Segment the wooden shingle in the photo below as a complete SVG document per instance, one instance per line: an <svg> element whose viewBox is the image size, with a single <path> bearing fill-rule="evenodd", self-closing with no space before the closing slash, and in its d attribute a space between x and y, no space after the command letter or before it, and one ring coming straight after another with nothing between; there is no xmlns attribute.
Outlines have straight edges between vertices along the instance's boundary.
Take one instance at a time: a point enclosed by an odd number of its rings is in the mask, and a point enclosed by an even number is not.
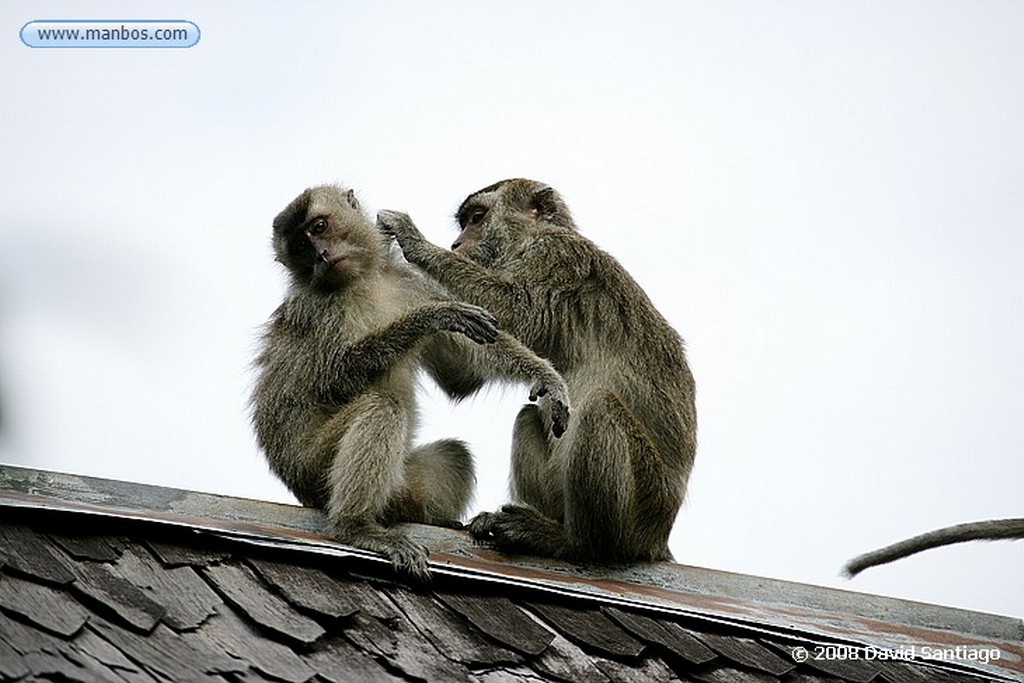
<svg viewBox="0 0 1024 683"><path fill-rule="evenodd" d="M449 592L438 592L437 597L452 609L460 614L480 630L495 640L518 652L528 655L539 655L552 641L556 634L524 613L522 609L506 598L497 596L462 595Z"/></svg>
<svg viewBox="0 0 1024 683"><path fill-rule="evenodd" d="M85 628L73 641L73 649L94 660L98 663L121 675L132 672L139 673L141 668L129 659L123 652L101 637L93 629Z"/></svg>
<svg viewBox="0 0 1024 683"><path fill-rule="evenodd" d="M152 600L139 588L113 573L109 565L103 563L83 561L72 564L72 570L76 577L76 581L70 585L71 591L96 608L143 632L151 632L166 612L165 608Z"/></svg>
<svg viewBox="0 0 1024 683"><path fill-rule="evenodd" d="M325 630L315 621L297 612L284 600L276 595L272 594L249 567L235 563L226 563L206 567L201 570L225 599L240 610L254 622L275 632L301 643L311 643L324 634Z"/></svg>
<svg viewBox="0 0 1024 683"><path fill-rule="evenodd" d="M576 642L613 657L637 657L643 652L645 645L616 624L596 608L568 607L547 603L533 602L526 604L529 608L541 615L547 622Z"/></svg>
<svg viewBox="0 0 1024 683"><path fill-rule="evenodd" d="M3 564L17 572L33 577L44 582L62 585L72 582L75 577L65 563L51 550L48 539L27 528L0 523L0 555L3 559Z"/></svg>
<svg viewBox="0 0 1024 683"><path fill-rule="evenodd" d="M198 648L203 646L222 651L246 665L242 669L250 668L276 679L297 683L311 679L317 673L288 645L263 636L225 605L216 608L216 614L205 622L196 632L183 634L184 641Z"/></svg>
<svg viewBox="0 0 1024 683"><path fill-rule="evenodd" d="M153 558L143 546L127 547L120 558L108 568L110 572L137 587L149 598L164 609L163 621L176 630L195 629L215 612L215 607L223 602L203 579L189 566L166 568Z"/></svg>
<svg viewBox="0 0 1024 683"><path fill-rule="evenodd" d="M239 672L245 671L246 667L238 660L211 648L195 647L165 625L158 625L150 634L142 634L100 618L90 619L89 627L135 662L152 674L174 681L181 680L198 680L206 678L208 674Z"/></svg>
<svg viewBox="0 0 1024 683"><path fill-rule="evenodd" d="M25 580L13 576L0 574L0 608L19 615L48 632L64 636L71 636L84 626L90 615L89 611L65 592L59 589Z"/></svg>
<svg viewBox="0 0 1024 683"><path fill-rule="evenodd" d="M399 618L392 621L387 625L377 618L367 615L357 614L347 623L344 633L349 640L367 654L383 659L388 667L414 679L431 681L436 680L469 681L469 673L466 667L443 656L405 619Z"/></svg>
<svg viewBox="0 0 1024 683"><path fill-rule="evenodd" d="M398 674L392 673L342 637L336 637L318 642L316 648L304 657L309 666L317 672L318 676L332 683L348 683L357 681L361 683L389 683L408 680Z"/></svg>
<svg viewBox="0 0 1024 683"><path fill-rule="evenodd" d="M755 670L776 676L781 676L795 669L796 665L793 661L783 659L767 648L751 638L721 635L713 632L696 632L688 630L689 634L702 642L717 653L732 661Z"/></svg>
<svg viewBox="0 0 1024 683"><path fill-rule="evenodd" d="M162 564L173 567L186 565L194 567L202 567L227 559L231 554L225 550L212 550L204 547L190 546L182 544L166 543L154 540L147 540L145 544L150 548Z"/></svg>
<svg viewBox="0 0 1024 683"><path fill-rule="evenodd" d="M667 664L661 660L653 657L645 657L636 667L612 660L604 659L594 660L597 667L612 683L668 683L679 680Z"/></svg>
<svg viewBox="0 0 1024 683"><path fill-rule="evenodd" d="M264 559L254 559L249 562L266 581L276 587L290 603L331 618L343 618L351 616L361 609L359 600L355 590L349 590L348 584L337 581L321 569L297 566L284 562L277 562Z"/></svg>
<svg viewBox="0 0 1024 683"><path fill-rule="evenodd" d="M556 634L549 646L531 663L531 668L544 675L562 681L586 683L606 683L608 679L595 664L594 660L577 646L561 635Z"/></svg>
<svg viewBox="0 0 1024 683"><path fill-rule="evenodd" d="M120 551L116 543L109 537L90 535L70 535L54 533L50 533L48 537L73 558L89 560L99 562L112 562L120 556Z"/></svg>
<svg viewBox="0 0 1024 683"><path fill-rule="evenodd" d="M449 611L430 595L418 594L405 589L394 589L385 591L415 627L446 657L469 666L491 666L501 664L515 664L523 661L522 657L513 651L492 643L459 617Z"/></svg>
<svg viewBox="0 0 1024 683"><path fill-rule="evenodd" d="M717 657L715 653L692 635L676 624L668 620L660 621L647 616L613 607L603 607L603 611L634 635L650 643L660 645L668 651L688 662L698 665L706 664Z"/></svg>

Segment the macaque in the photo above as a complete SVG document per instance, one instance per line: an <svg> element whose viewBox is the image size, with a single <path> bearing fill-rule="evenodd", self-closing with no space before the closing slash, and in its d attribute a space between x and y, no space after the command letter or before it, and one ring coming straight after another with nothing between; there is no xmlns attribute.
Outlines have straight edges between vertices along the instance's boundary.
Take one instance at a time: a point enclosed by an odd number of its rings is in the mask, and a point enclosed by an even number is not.
<svg viewBox="0 0 1024 683"><path fill-rule="evenodd" d="M500 549L574 561L617 562L669 560L668 537L684 497L696 450L695 386L680 337L656 309L643 290L614 258L580 234L562 198L550 187L534 180L516 179L499 182L468 196L456 212L460 231L450 251L428 243L406 214L388 211L378 214L378 228L398 241L406 259L434 278L456 297L491 311L500 326L555 366L567 382L574 412L563 437L552 439L551 416L537 405L524 405L515 422L511 461L513 502L492 513L481 513L470 522L470 533Z"/></svg>
<svg viewBox="0 0 1024 683"><path fill-rule="evenodd" d="M394 524L408 522L455 526L466 511L475 481L472 457L465 444L452 438L413 446L417 417L415 390L417 368L421 367L456 401L475 392L488 380L528 381L532 394L550 417L549 428L555 437L564 431L569 416L568 390L555 368L498 328L494 316L479 306L455 300L442 287L403 263L364 213L353 192L333 185L308 188L286 207L273 222L273 251L291 275L287 294L266 326L256 364L258 375L250 401L256 437L272 469L303 505L323 509L329 535L343 543L385 555L399 573L418 581L428 580L427 551Z"/></svg>

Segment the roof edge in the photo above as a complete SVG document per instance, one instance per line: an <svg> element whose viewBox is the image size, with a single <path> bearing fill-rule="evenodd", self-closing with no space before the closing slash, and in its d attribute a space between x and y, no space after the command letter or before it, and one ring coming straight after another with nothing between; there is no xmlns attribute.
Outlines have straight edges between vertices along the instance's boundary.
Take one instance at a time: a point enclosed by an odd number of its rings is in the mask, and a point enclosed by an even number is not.
<svg viewBox="0 0 1024 683"><path fill-rule="evenodd" d="M437 574L511 586L677 614L784 636L789 635L895 649L913 644L958 642L970 646L991 645L997 639L1009 657L1024 659L1024 621L1011 617L665 562L616 566L585 567L539 558L505 555L474 543L465 532L420 525L406 525L411 535L431 549L431 570ZM387 562L375 554L335 543L321 535L323 519L319 511L297 506L0 464L0 509L18 508L74 514L87 514L196 530L235 540L326 556L355 558L385 566Z"/></svg>

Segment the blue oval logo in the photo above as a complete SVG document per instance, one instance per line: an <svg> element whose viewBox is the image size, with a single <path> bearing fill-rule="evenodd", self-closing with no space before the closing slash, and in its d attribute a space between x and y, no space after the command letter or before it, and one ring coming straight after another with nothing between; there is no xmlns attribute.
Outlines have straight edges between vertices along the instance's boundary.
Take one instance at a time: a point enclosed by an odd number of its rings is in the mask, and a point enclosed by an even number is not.
<svg viewBox="0 0 1024 683"><path fill-rule="evenodd" d="M192 21L181 20L36 20L23 25L20 34L21 40L27 46L33 48L190 48L199 42L200 30Z"/></svg>

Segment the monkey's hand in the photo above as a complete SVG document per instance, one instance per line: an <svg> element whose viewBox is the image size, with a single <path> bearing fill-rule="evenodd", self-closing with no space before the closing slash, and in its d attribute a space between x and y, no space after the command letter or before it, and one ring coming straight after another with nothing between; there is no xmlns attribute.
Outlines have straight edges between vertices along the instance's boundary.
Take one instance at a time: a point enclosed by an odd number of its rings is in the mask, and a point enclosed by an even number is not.
<svg viewBox="0 0 1024 683"><path fill-rule="evenodd" d="M389 210L381 210L377 216L377 226L379 231L385 235L395 239L405 254L426 242L426 241L407 213Z"/></svg>
<svg viewBox="0 0 1024 683"><path fill-rule="evenodd" d="M551 432L556 438L560 438L565 432L569 423L570 411L568 390L562 379L558 377L557 381L540 380L530 390L529 401L537 401L540 397L548 396L550 403L550 414L552 422Z"/></svg>
<svg viewBox="0 0 1024 683"><path fill-rule="evenodd" d="M437 311L433 321L438 331L447 331L462 334L478 344L491 344L497 339L498 333L497 321L493 315L485 309L468 303L456 301L451 301L443 304Z"/></svg>

